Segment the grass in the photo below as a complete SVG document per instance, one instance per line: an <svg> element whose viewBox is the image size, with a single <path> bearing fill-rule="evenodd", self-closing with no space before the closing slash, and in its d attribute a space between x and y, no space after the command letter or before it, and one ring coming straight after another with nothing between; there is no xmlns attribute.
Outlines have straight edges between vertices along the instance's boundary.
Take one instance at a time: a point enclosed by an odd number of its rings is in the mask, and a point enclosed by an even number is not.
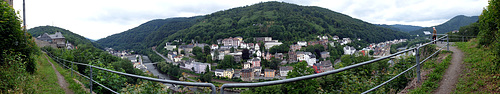
<svg viewBox="0 0 500 94"><path fill-rule="evenodd" d="M45 53L41 55L36 57L37 67L37 71L34 75L34 79L28 82L29 83L33 83L34 93L37 94L64 94L65 92L59 85L57 82L58 81L57 76L55 72L45 56L47 56L48 57ZM58 63L54 61L49 57L49 61L50 60L55 66L56 68L60 73L60 74L64 76L66 81L70 86L68 88L72 90L75 94L79 94L86 93L80 86L80 84L76 83L71 76L69 71L60 67Z"/></svg>
<svg viewBox="0 0 500 94"><path fill-rule="evenodd" d="M428 69L432 69L432 71L428 74L425 76L429 77L425 80L423 82L421 86L409 91L412 94L417 94L430 93L439 87L439 83L441 80L444 73L448 67L452 58L451 54L450 54L446 56L445 60L444 60L440 63L438 62L434 59L425 63L423 63L423 68ZM443 52L445 53L449 53L451 52L445 51Z"/></svg>
<svg viewBox="0 0 500 94"><path fill-rule="evenodd" d="M78 74L74 73L72 78L71 74L71 70L67 69L63 69L61 65L56 62L49 57L47 56L53 64L55 64L56 69L60 72L60 74L64 76L64 78L66 81L70 86L68 88L72 90L75 94L79 94L86 93L88 92L84 90L80 87L82 86L76 82L72 79L77 79L74 77L78 77L76 75ZM81 80L79 81L83 83Z"/></svg>
<svg viewBox="0 0 500 94"><path fill-rule="evenodd" d="M495 65L493 60L498 57L494 56L492 51L493 49L482 47L478 47L478 41L474 39L470 40L472 41L466 42L460 42L455 44L458 48L464 52L464 64L465 68L461 76L461 77L456 85L456 89L454 93L464 94L467 93L500 93L500 74L498 74L498 69Z"/></svg>
<svg viewBox="0 0 500 94"><path fill-rule="evenodd" d="M54 70L53 70L51 65L44 56L44 54L37 57L36 61L38 65L37 68L38 69L36 73L33 75L35 76L34 79L27 83L33 83L34 85L34 87L35 93L52 94L61 94L65 93L63 89L61 88L57 82L58 80Z"/></svg>

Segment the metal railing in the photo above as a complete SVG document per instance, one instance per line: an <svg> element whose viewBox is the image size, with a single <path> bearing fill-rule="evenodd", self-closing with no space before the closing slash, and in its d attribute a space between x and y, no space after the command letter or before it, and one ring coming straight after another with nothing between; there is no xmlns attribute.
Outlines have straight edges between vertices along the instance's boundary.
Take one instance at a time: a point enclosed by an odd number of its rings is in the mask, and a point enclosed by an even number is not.
<svg viewBox="0 0 500 94"><path fill-rule="evenodd" d="M214 85L211 83L205 83L187 82L177 81L171 80L167 80L154 78L137 75L120 72L107 69L91 65L87 64L70 61L56 57L49 53L48 54L49 56L54 59L60 64L69 69L73 72L72 73L74 72L88 79L90 83L90 92L92 92L92 82L93 82L106 89L114 93L119 94L119 93L97 82L92 79L92 68L95 68L109 72L127 76L143 79L151 81L167 83L181 85L194 86L211 87L212 91L212 94L216 94L216 90L215 85ZM82 75L82 74L72 69L72 67L68 67L63 63L66 62L68 62L72 64L72 66L75 64L79 65L88 66L90 70L89 76ZM60 62L63 61L65 61L64 62ZM46 50L45 52L47 52Z"/></svg>
<svg viewBox="0 0 500 94"><path fill-rule="evenodd" d="M449 41L448 35L444 35L444 36L432 41L416 47L397 52L388 56L386 56L355 64L341 68L333 70L315 74L292 78L280 80L271 81L254 83L229 83L223 84L220 88L220 93L224 94L224 88L245 87L256 87L273 85L299 81L304 80L315 78L328 75L337 73L354 68L386 59L405 53L411 51L416 50L416 61L418 63L388 80L362 93L368 93L377 89L388 83L405 73L414 68L417 68L417 82L420 82L420 70L421 64L435 55L445 47L445 45L431 55L427 57L423 60L419 62L419 49L422 47L444 39L446 38L447 42L446 48L449 52ZM193 86L211 87L212 91L211 93L214 94L216 93L216 86L211 83L186 82L170 80L166 80L148 77L131 74L115 71L87 64L69 61L53 56L49 53L50 57L57 59L58 63L61 60L73 64L88 66L91 71L89 77L82 75L86 78L90 80L90 85L93 82L109 90L114 93L118 93L112 90L101 84L93 80L92 79L92 68L95 68L109 72L132 77L158 82L162 82L166 83L182 85ZM63 62L62 65L76 73L81 74L71 68L67 67Z"/></svg>

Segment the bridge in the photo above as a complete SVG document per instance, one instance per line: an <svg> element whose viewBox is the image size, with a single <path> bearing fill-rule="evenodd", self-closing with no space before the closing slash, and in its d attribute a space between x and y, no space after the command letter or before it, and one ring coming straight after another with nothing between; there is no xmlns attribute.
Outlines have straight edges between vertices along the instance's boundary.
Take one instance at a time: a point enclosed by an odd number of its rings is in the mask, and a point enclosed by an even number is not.
<svg viewBox="0 0 500 94"><path fill-rule="evenodd" d="M390 82L405 73L415 68L416 68L418 83L421 80L420 71L421 64L423 63L435 55L445 47L449 50L449 39L448 35L444 35L436 40L431 41L413 48L408 49L401 51L395 53L390 55L381 57L367 61L347 66L337 69L320 73L314 74L298 77L287 79L271 81L254 83L229 83L223 84L220 88L220 93L224 94L224 88L247 87L257 87L273 85L282 84L293 82L310 79L324 76L337 73L369 64L379 61L397 56L408 52L413 51L417 52L415 56L416 56L416 64L386 81L362 93L364 94L368 93L377 89ZM122 75L143 79L156 82L168 83L178 85L197 86L206 87L210 87L212 91L210 92L213 94L217 93L215 85L211 83L191 82L186 82L170 80L160 79L131 74L115 71L108 69L82 63L70 61L53 56L52 54L47 52L47 54L57 62L62 65L66 68L71 70L73 76L73 72L78 74L90 80L90 91L92 91L92 83L96 83L98 85L114 93L119 93L114 90L112 90L96 81L92 79L92 69L97 69L117 74ZM420 48L438 41L440 40L447 40L446 45L443 45L440 49L436 51L432 54L421 61L418 53ZM89 67L90 72L89 76L83 75L71 68L75 64ZM65 62L68 62L72 65L65 65ZM161 55L165 59L169 59ZM148 63L151 64L157 64L155 63ZM154 51L158 54L160 53Z"/></svg>

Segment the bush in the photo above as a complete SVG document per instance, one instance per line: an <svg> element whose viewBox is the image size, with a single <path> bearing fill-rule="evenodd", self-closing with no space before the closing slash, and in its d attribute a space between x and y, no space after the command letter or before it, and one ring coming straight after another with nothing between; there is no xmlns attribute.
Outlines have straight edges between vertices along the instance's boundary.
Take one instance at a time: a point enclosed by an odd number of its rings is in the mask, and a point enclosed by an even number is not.
<svg viewBox="0 0 500 94"><path fill-rule="evenodd" d="M2 42L0 42L0 49L5 50L10 50L15 53L20 54L19 57L21 61L19 62L23 62L27 63L20 66L24 66L25 70L30 73L33 73L36 69L33 56L37 50L36 51L36 46L31 38L31 35L28 34L21 30L21 25L20 27L21 22L19 18L17 17L15 12L13 8L9 6L6 2L2 1L0 3L0 12L3 14L0 14L0 38L2 38ZM0 58L0 66L5 66L6 62L5 54L2 54L2 58Z"/></svg>

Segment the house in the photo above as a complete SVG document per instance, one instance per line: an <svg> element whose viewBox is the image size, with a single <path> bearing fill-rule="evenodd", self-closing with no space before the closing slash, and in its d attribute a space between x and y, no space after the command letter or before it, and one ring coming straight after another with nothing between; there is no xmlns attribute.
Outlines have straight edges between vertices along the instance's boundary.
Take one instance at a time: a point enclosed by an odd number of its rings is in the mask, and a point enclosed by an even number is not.
<svg viewBox="0 0 500 94"><path fill-rule="evenodd" d="M195 47L199 47L203 49L204 49L204 46L208 46L208 44L204 43L195 43L194 45Z"/></svg>
<svg viewBox="0 0 500 94"><path fill-rule="evenodd" d="M230 79L232 78L234 73L234 69L226 69L225 71L224 69L223 77L226 77Z"/></svg>
<svg viewBox="0 0 500 94"><path fill-rule="evenodd" d="M257 57L255 58L254 58L250 60L251 64L251 67L253 68L257 67L261 67L260 66L261 59Z"/></svg>
<svg viewBox="0 0 500 94"><path fill-rule="evenodd" d="M289 51L288 54L288 62L297 62L297 56L296 52L293 51Z"/></svg>
<svg viewBox="0 0 500 94"><path fill-rule="evenodd" d="M171 45L171 43L167 42L165 47L164 48L168 50L173 51L176 47L176 45Z"/></svg>
<svg viewBox="0 0 500 94"><path fill-rule="evenodd" d="M340 38L336 35L331 38L334 40L338 40Z"/></svg>
<svg viewBox="0 0 500 94"><path fill-rule="evenodd" d="M262 52L259 50L258 49L256 53L255 53L257 57L261 57L262 56Z"/></svg>
<svg viewBox="0 0 500 94"><path fill-rule="evenodd" d="M256 37L254 38L255 42L259 43L260 42L272 41L272 37Z"/></svg>
<svg viewBox="0 0 500 94"><path fill-rule="evenodd" d="M194 47L194 45L190 44L192 45L183 45L179 46L178 51L180 54L183 50L185 53L189 53L193 51L192 50Z"/></svg>
<svg viewBox="0 0 500 94"><path fill-rule="evenodd" d="M256 50L260 50L260 45L257 43L255 43L254 49Z"/></svg>
<svg viewBox="0 0 500 94"><path fill-rule="evenodd" d="M290 45L290 49L291 51L295 51L300 50L302 46L297 44L293 44L295 45Z"/></svg>
<svg viewBox="0 0 500 94"><path fill-rule="evenodd" d="M313 54L310 52L304 52L300 51L296 53L297 55L297 60L300 61L304 61L310 59L310 56Z"/></svg>
<svg viewBox="0 0 500 94"><path fill-rule="evenodd" d="M178 62L182 60L180 59L182 59L184 55L180 54L182 55L179 55L175 56L173 60L175 61L173 62Z"/></svg>
<svg viewBox="0 0 500 94"><path fill-rule="evenodd" d="M283 53L275 53L274 57L276 58L274 59L278 59L283 60L284 56Z"/></svg>
<svg viewBox="0 0 500 94"><path fill-rule="evenodd" d="M235 69L233 75L232 79L233 78L234 78L238 79L241 78L241 69Z"/></svg>
<svg viewBox="0 0 500 94"><path fill-rule="evenodd" d="M298 40L297 45L302 46L307 46L307 42L305 41L299 41Z"/></svg>
<svg viewBox="0 0 500 94"><path fill-rule="evenodd" d="M252 81L254 78L254 74L252 69L242 69L240 73L241 77L241 80L246 81Z"/></svg>
<svg viewBox="0 0 500 94"><path fill-rule="evenodd" d="M215 72L215 76L219 77L223 77L224 76L223 73L224 75L224 70L222 69L216 69Z"/></svg>
<svg viewBox="0 0 500 94"><path fill-rule="evenodd" d="M274 77L275 75L275 73L276 71L272 69L265 69L264 72L264 77Z"/></svg>
<svg viewBox="0 0 500 94"><path fill-rule="evenodd" d="M315 70L315 73L319 73L327 71L333 70L333 68L332 64L330 60L325 60L327 61L322 61L319 63L317 63L313 65L313 69Z"/></svg>
<svg viewBox="0 0 500 94"><path fill-rule="evenodd" d="M248 62L248 61L243 64L243 69L247 69L251 68L250 64L251 66L251 62Z"/></svg>
<svg viewBox="0 0 500 94"><path fill-rule="evenodd" d="M293 70L293 67L291 66L283 66L279 68L280 70L280 76L285 77L286 77L289 72Z"/></svg>
<svg viewBox="0 0 500 94"><path fill-rule="evenodd" d="M323 57L324 59L330 57L330 52L324 51L320 53L322 59Z"/></svg>
<svg viewBox="0 0 500 94"><path fill-rule="evenodd" d="M194 62L193 66L195 70L194 69L195 73L206 73L206 69L207 67L210 71L211 69L211 65L208 63Z"/></svg>
<svg viewBox="0 0 500 94"><path fill-rule="evenodd" d="M354 53L356 50L354 47L346 46L342 49L344 49L344 54L346 55L350 55L354 54Z"/></svg>
<svg viewBox="0 0 500 94"><path fill-rule="evenodd" d="M283 44L282 42L266 42L264 43L265 49L270 49L271 47Z"/></svg>
<svg viewBox="0 0 500 94"><path fill-rule="evenodd" d="M226 55L230 55L234 57L234 61L236 62L240 62L242 59L242 52L237 52L233 53L229 53Z"/></svg>
<svg viewBox="0 0 500 94"><path fill-rule="evenodd" d="M253 67L253 71L256 75L260 75L262 68L263 67L258 66L260 67Z"/></svg>
<svg viewBox="0 0 500 94"><path fill-rule="evenodd" d="M309 55L309 57L311 58L307 59L306 63L307 61L308 65L309 66L313 66L313 64L315 64L317 60L316 61L316 56L313 54Z"/></svg>
<svg viewBox="0 0 500 94"><path fill-rule="evenodd" d="M243 38L240 36L238 36L233 39L238 39L239 41L243 41Z"/></svg>
<svg viewBox="0 0 500 94"><path fill-rule="evenodd" d="M224 46L239 46L241 42L239 39L230 37L230 38L223 39L222 42Z"/></svg>
<svg viewBox="0 0 500 94"><path fill-rule="evenodd" d="M213 44L210 46L211 50L214 50L219 49L219 46L215 44Z"/></svg>
<svg viewBox="0 0 500 94"><path fill-rule="evenodd" d="M48 35L50 34L45 33L37 37L37 40L46 41L50 43L51 44L57 44L55 45L59 48L62 48L66 46L65 42L66 42L65 38L62 34L61 32L57 32L54 34Z"/></svg>
<svg viewBox="0 0 500 94"><path fill-rule="evenodd" d="M250 43L246 44L248 45L247 49L254 49L255 45L254 43Z"/></svg>

